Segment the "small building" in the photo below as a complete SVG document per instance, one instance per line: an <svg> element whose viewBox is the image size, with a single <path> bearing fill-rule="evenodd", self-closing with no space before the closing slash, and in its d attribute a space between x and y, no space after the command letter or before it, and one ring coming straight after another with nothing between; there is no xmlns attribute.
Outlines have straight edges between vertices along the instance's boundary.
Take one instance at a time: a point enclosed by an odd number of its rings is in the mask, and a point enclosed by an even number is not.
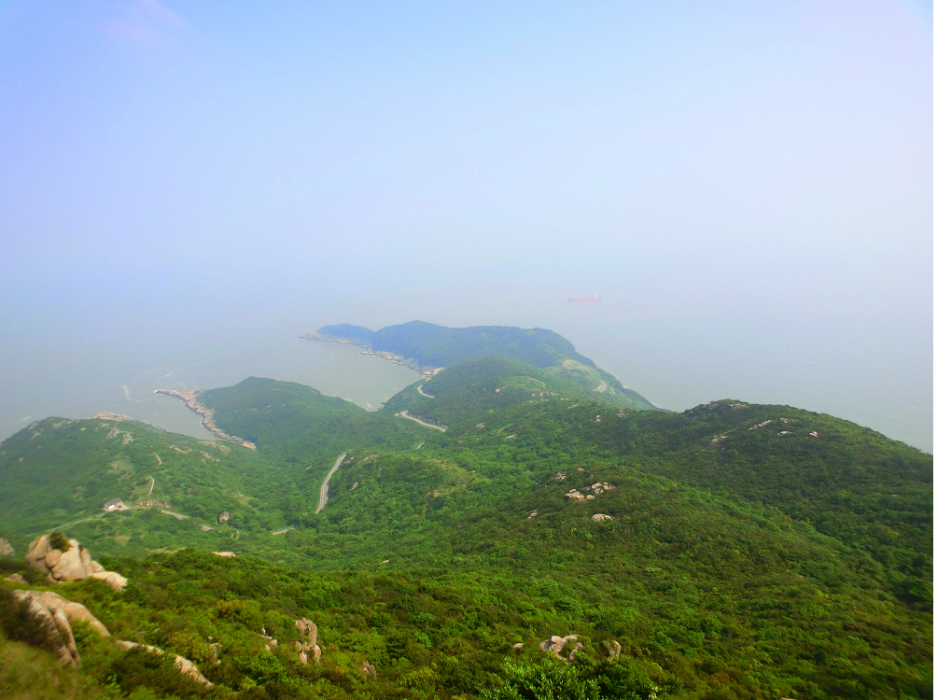
<svg viewBox="0 0 934 700"><path fill-rule="evenodd" d="M109 512L119 510L128 510L128 508L120 498L116 498L109 501L105 503L103 508L105 512Z"/></svg>
<svg viewBox="0 0 934 700"><path fill-rule="evenodd" d="M230 517L230 513L226 511L219 513L217 520L219 524L222 524L228 522Z"/></svg>

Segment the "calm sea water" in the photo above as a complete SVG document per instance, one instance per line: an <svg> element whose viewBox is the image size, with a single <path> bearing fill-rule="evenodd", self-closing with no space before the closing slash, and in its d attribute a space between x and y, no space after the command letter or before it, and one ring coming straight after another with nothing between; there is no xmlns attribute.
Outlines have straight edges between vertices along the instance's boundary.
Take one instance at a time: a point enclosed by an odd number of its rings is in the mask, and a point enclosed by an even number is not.
<svg viewBox="0 0 934 700"><path fill-rule="evenodd" d="M17 401L4 401L0 409L0 439L7 437L35 420L53 415L71 418L88 418L104 410L125 415L171 431L206 439L214 439L201 425L199 417L186 409L181 401L153 393L158 389L203 389L233 385L249 376L260 376L312 386L328 396L337 396L353 402L368 410L377 410L381 403L420 377L416 372L377 358L363 355L354 346L306 341L294 337L276 342L241 341L188 347L183 350L140 353L134 357L115 359L99 358L97 362L85 362L75 372L56 364L39 376L29 378L29 387L20 387Z"/></svg>
<svg viewBox="0 0 934 700"><path fill-rule="evenodd" d="M580 352L661 407L679 411L716 399L729 398L758 403L786 404L848 419L930 452L932 447L931 325L880 321L868 326L834 318L764 318L648 321L619 320L611 306L562 303L537 316L531 303L523 316L507 307L493 323L551 328L571 340ZM415 372L360 353L356 347L300 340L297 334L323 324L319 321L298 329L290 325L240 328L221 323L209 328L185 329L145 322L146 333L61 330L52 337L41 330L0 346L0 440L38 419L50 416L85 418L105 410L126 415L177 432L210 439L197 418L180 401L152 393L157 389L204 389L233 385L252 375L310 385L326 395L342 397L370 410L419 378ZM475 325L479 319L467 317L437 320L450 326ZM333 314L337 319L356 318L350 311Z"/></svg>

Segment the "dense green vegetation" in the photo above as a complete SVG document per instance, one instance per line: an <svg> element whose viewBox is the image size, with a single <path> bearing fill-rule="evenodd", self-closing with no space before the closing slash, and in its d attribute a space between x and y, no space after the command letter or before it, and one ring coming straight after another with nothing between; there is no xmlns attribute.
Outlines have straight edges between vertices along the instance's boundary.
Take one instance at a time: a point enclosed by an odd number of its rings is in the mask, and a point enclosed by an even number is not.
<svg viewBox="0 0 934 700"><path fill-rule="evenodd" d="M72 582L54 589L87 606L120 638L158 646L193 659L216 686L207 692L141 652L123 652L85 632L79 635L85 668L59 682L107 697L546 698L886 698L931 697L931 456L846 421L794 408L719 401L680 414L626 409L598 402L577 384L511 357L467 361L402 391L375 414L304 386L255 378L201 395L224 430L255 442L258 450L171 435L137 422L48 420L36 423L0 445L0 527L21 554L32 535L62 528L132 583L118 594L99 581ZM27 664L8 590L18 584L0 583L0 616L5 622L0 657ZM319 624L322 664L300 664L293 645L300 616ZM583 645L575 661L556 660L537 649L543 639L571 634ZM153 477L159 506L103 514L102 503L116 496L129 503L146 498ZM323 478L340 454L345 459L331 479L327 507L315 513ZM402 410L448 426L446 432L424 427L398 415ZM233 550L239 559L220 559L209 552ZM621 645L619 659L607 658L614 641ZM22 562L6 560L6 571L23 570ZM267 650L263 631L280 642ZM366 662L376 668L376 679L361 670Z"/></svg>
<svg viewBox="0 0 934 700"><path fill-rule="evenodd" d="M590 359L577 352L569 341L553 331L542 329L523 329L512 327L488 326L454 329L419 321L387 327L375 332L365 328L344 324L319 328L316 333L319 338L348 341L378 351L392 353L414 361L424 367L451 367L474 359L498 356L514 359L548 373L552 377L574 383L602 401L626 407L641 409L655 409L650 402L636 392L623 386L615 376L597 367Z"/></svg>

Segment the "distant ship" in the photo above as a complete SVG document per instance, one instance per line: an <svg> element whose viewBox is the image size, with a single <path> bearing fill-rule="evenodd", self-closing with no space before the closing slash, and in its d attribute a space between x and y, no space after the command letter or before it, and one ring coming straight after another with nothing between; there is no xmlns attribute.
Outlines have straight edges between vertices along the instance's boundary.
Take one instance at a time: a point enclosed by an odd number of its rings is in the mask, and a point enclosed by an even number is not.
<svg viewBox="0 0 934 700"><path fill-rule="evenodd" d="M591 297L579 298L569 298L568 301L571 302L593 302L600 301L601 297L599 295L595 295Z"/></svg>

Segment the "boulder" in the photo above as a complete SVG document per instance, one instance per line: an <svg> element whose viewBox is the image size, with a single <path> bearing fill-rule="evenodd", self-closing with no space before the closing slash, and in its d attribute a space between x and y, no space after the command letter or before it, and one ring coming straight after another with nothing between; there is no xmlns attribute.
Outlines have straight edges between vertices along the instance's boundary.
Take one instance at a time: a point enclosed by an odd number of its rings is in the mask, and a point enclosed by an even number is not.
<svg viewBox="0 0 934 700"><path fill-rule="evenodd" d="M202 675L195 664L187 659L177 655L173 655L175 659L174 664L181 674L188 676L207 687L211 687L214 685ZM122 648L128 651L134 648L140 647L150 652L162 656L165 652L161 649L155 647L117 639L116 644Z"/></svg>
<svg viewBox="0 0 934 700"><path fill-rule="evenodd" d="M101 571L91 573L90 577L105 581L113 590L118 592L123 590L126 586L128 582L126 578L115 572Z"/></svg>
<svg viewBox="0 0 934 700"><path fill-rule="evenodd" d="M608 514L598 513L592 516L592 520L596 522L612 521L615 519Z"/></svg>
<svg viewBox="0 0 934 700"><path fill-rule="evenodd" d="M15 550L9 542L9 541L4 538L0 538L0 556L12 556L15 554Z"/></svg>
<svg viewBox="0 0 934 700"><path fill-rule="evenodd" d="M26 564L31 567L35 568L44 573L48 574L49 570L45 563L45 558L49 551L48 535L43 535L29 544L25 558Z"/></svg>
<svg viewBox="0 0 934 700"><path fill-rule="evenodd" d="M72 622L79 619L87 621L91 627L104 637L110 637L109 631L82 605L68 600L52 592L18 590L13 592L14 598L24 604L35 620L46 628L53 653L57 655L61 664L65 666L79 667L81 663L71 626Z"/></svg>
<svg viewBox="0 0 934 700"><path fill-rule="evenodd" d="M563 657L561 653L566 647L569 642L577 642L577 635L571 635L564 637L555 635L539 643L539 648L543 651L549 652L559 659L564 660L574 660L578 651L583 647L580 643L576 643L568 658Z"/></svg>
<svg viewBox="0 0 934 700"><path fill-rule="evenodd" d="M97 562L92 559L89 551L83 547L74 539L66 539L57 533L52 536L44 535L30 543L25 557L28 565L47 575L50 582L60 582L74 580L81 580L91 577L103 579L115 590L122 590L128 582L125 578L113 572L108 572Z"/></svg>
<svg viewBox="0 0 934 700"><path fill-rule="evenodd" d="M222 551L220 552L213 552L214 555L225 558L236 558L235 553L228 551Z"/></svg>
<svg viewBox="0 0 934 700"><path fill-rule="evenodd" d="M87 578L90 573L81 558L80 546L77 540L69 540L70 547L67 551L53 550L46 557L45 562L50 570L50 574L55 581L81 580Z"/></svg>
<svg viewBox="0 0 934 700"><path fill-rule="evenodd" d="M295 642L299 657L302 663L307 663L309 654L312 654L316 664L319 663L321 656L321 650L317 643L317 625L304 617L295 621L295 626L299 631L307 636L308 642Z"/></svg>
<svg viewBox="0 0 934 700"><path fill-rule="evenodd" d="M20 583L27 583L24 577L18 573L15 573L6 577L6 580L13 582Z"/></svg>

